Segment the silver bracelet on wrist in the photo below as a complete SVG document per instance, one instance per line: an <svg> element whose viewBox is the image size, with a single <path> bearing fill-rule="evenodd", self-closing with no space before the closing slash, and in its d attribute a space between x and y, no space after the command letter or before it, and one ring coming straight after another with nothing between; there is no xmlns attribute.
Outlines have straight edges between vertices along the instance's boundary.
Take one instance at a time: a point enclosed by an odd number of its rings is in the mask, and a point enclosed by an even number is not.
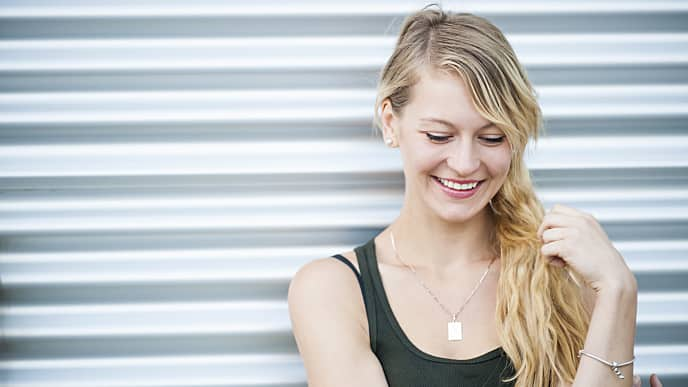
<svg viewBox="0 0 688 387"><path fill-rule="evenodd" d="M600 358L592 354L588 353L581 349L578 354L579 359L581 355L585 355L601 362L610 367L611 367L612 371L616 374L619 379L625 379L624 375L620 372L619 367L621 367L633 363L635 359L635 355L632 360L621 363L618 363L614 361L610 362Z"/></svg>

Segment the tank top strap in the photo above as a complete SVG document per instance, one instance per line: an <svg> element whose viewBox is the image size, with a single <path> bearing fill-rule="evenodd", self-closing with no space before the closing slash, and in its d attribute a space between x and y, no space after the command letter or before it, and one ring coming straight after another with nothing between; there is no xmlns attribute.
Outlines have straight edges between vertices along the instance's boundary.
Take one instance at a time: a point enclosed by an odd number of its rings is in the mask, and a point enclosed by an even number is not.
<svg viewBox="0 0 688 387"><path fill-rule="evenodd" d="M364 290L363 294L365 302L368 322L370 342L370 347L374 353L377 349L377 320L375 296L375 288L373 284L373 277L371 274L371 265L376 264L374 257L374 237L362 245L355 247L354 250L356 255Z"/></svg>

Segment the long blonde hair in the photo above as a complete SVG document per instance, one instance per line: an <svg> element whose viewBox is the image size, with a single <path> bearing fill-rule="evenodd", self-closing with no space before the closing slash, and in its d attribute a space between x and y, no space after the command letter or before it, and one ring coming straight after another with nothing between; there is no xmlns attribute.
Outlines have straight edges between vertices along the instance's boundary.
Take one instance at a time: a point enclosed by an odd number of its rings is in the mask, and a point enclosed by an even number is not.
<svg viewBox="0 0 688 387"><path fill-rule="evenodd" d="M544 216L544 207L535 194L529 172L522 157L529 140L536 141L542 126L542 113L537 101L537 95L511 46L498 28L486 19L472 14L443 11L439 6L435 9L427 7L405 18L394 50L379 77L374 120L377 129L381 130L380 107L387 98L398 115L409 101L411 88L418 80L420 68L427 66L459 75L469 88L475 108L486 119L496 124L505 134L513 150L510 170L504 184L492 200L496 228L494 237L501 257L500 277L498 285L496 323L502 347L513 363L515 372L506 382L516 379L515 387L550 386L562 381L572 383L578 365L577 350L583 347L588 328L590 316L581 298L581 291L564 270L549 264L541 254L537 230Z"/></svg>

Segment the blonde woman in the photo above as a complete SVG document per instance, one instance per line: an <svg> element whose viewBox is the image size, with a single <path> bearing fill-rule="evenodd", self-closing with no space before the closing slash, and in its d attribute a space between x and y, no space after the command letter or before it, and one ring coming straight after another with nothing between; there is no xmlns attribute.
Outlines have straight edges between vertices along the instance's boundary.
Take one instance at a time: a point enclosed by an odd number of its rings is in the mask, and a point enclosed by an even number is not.
<svg viewBox="0 0 688 387"><path fill-rule="evenodd" d="M546 212L536 196L523 157L528 140L537 140L542 114L527 75L501 31L484 18L464 13L451 13L427 7L405 19L394 51L380 75L374 119L388 146L400 148L405 179L405 196L399 216L383 231L351 251L309 262L300 269L290 283L288 299L294 335L306 368L309 386L517 386L632 386L634 337L636 329L637 285L635 277L592 215L560 204Z"/></svg>

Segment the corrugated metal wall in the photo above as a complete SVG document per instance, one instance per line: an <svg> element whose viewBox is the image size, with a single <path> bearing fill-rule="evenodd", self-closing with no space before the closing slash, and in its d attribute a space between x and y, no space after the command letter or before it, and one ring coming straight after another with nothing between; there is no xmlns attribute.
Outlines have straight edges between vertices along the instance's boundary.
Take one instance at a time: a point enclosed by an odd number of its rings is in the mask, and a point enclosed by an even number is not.
<svg viewBox="0 0 688 387"><path fill-rule="evenodd" d="M350 249L379 231L397 215L403 193L400 157L370 133L376 75L391 51L402 17L426 3L415 1L288 1L24 1L0 1L0 275L3 299L0 322L3 335L0 375L8 386L305 386L305 374L290 331L285 293L291 276L304 262ZM636 274L640 284L636 371L640 374L659 373L667 386L688 386L688 48L688 1L445 2L445 9L469 11L488 17L505 31L537 87L546 117L547 133L527 160L546 206L561 202L596 214Z"/></svg>

